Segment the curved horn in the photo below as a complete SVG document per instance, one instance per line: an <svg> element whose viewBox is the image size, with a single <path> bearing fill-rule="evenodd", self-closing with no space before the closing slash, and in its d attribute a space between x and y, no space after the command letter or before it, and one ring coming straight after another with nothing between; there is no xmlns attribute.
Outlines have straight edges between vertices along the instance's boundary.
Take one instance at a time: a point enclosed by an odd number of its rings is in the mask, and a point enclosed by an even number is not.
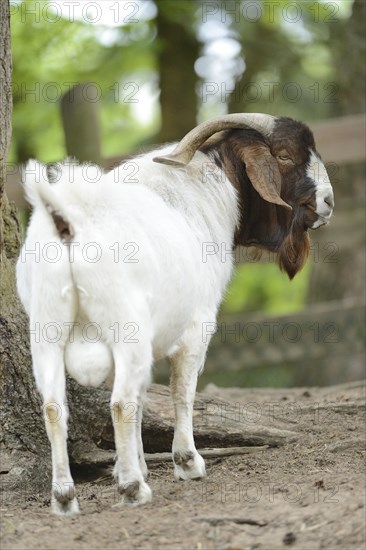
<svg viewBox="0 0 366 550"><path fill-rule="evenodd" d="M239 113L234 113L214 118L199 125L186 134L176 147L173 152L167 155L152 158L154 162L177 166L184 166L190 162L198 148L210 137L214 134L223 130L237 128L249 128L254 129L266 136L270 135L274 127L276 117L271 115L254 113L249 114Z"/></svg>

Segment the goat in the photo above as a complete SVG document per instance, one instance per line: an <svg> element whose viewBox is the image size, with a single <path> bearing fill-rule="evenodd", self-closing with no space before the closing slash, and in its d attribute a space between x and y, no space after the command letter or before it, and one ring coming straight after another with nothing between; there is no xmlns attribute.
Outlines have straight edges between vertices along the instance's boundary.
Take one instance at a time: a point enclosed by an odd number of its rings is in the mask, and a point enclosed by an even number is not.
<svg viewBox="0 0 366 550"><path fill-rule="evenodd" d="M203 335L205 323L215 323L217 312L232 273L233 263L232 254L224 261L216 254L203 255L208 243L217 243L231 250L239 244L277 252L279 266L292 278L303 266L309 252L308 231L328 222L334 206L333 191L325 168L316 150L313 135L307 126L292 119L259 114L231 114L200 124L178 144L169 145L132 159L139 171L136 183L122 182L120 167L101 176L100 181L88 182L82 165L74 167L70 178L70 167L59 165L60 181L50 185L46 167L35 161L28 161L23 180L28 199L34 208L24 245L17 266L18 293L30 318L30 326L57 327L58 338L50 337L30 342L35 380L43 399L45 423L52 450L53 480L52 511L59 514L75 514L78 509L67 451L67 415L65 388L65 370L81 384L96 386L108 379L112 385L111 405L117 456L114 472L123 503L143 504L151 500L141 436L142 403L150 380L153 361L168 356L171 366L171 389L175 412L175 426L172 450L175 478L185 480L205 477L205 463L195 447L192 424L193 405L198 375L203 367L210 335ZM116 245L120 253L132 244L134 257L116 259ZM86 338L86 327L98 323L99 338ZM57 261L51 261L43 250L51 245L58 250ZM130 423L131 403L135 404L135 422ZM91 258L85 251L94 246L98 253ZM42 253L35 257L36 246Z"/></svg>

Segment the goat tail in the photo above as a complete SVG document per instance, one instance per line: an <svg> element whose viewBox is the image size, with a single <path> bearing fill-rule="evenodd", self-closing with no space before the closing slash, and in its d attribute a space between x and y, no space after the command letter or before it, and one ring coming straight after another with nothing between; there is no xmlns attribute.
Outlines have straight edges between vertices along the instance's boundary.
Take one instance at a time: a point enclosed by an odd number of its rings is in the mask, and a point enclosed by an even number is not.
<svg viewBox="0 0 366 550"><path fill-rule="evenodd" d="M72 239L74 232L65 212L62 201L58 195L54 190L48 179L46 166L32 159L28 161L26 166L23 170L22 175L22 180L27 200L34 208L41 207L45 209L51 217L58 233L62 240L68 242Z"/></svg>

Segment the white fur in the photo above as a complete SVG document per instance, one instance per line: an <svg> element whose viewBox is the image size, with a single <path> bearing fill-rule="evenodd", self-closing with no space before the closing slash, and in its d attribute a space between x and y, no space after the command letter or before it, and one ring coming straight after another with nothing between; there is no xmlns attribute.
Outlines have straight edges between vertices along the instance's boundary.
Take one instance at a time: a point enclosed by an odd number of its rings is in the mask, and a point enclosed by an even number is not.
<svg viewBox="0 0 366 550"><path fill-rule="evenodd" d="M334 206L334 199L333 190L326 170L324 165L314 152L312 152L310 158L307 171L307 176L315 181L316 189L316 212L319 217L313 224L312 229L315 229L328 222L332 214Z"/></svg>
<svg viewBox="0 0 366 550"><path fill-rule="evenodd" d="M89 328L87 323L78 323L74 329L74 339L69 338L65 350L65 364L68 374L77 381L80 385L87 386L98 387L109 378L113 375L113 357L109 346L99 339L99 332L92 324ZM90 333L94 330L95 336ZM83 328L86 337L83 336Z"/></svg>
<svg viewBox="0 0 366 550"><path fill-rule="evenodd" d="M215 322L217 310L232 272L232 256L228 254L225 262L219 253L212 253L212 245L230 250L238 217L238 203L235 189L221 171L204 171L209 158L198 152L188 167L176 169L152 163L156 151L133 160L136 183L123 181L127 173L120 167L95 182L86 182L86 172L82 166L59 166L62 174L59 182L49 186L44 167L33 160L26 168L24 181L26 192L34 207L24 246L17 264L18 292L29 315L31 331L38 327L40 338L32 338L31 345L35 378L44 401L45 419L53 455L53 484L65 487L66 495L73 484L69 468L66 448L65 363L68 372L81 384L96 386L107 378L114 380L111 403L118 459L114 473L123 496L122 502L142 503L150 500L151 492L144 480L146 472L141 441L141 411L143 394L149 382L153 359L170 356L174 365L172 392L176 413L176 426L173 447L176 477L186 479L205 476L204 462L195 449L192 431L192 409L198 371L202 368L209 338L202 336L203 326ZM50 214L53 208L70 223L75 235L70 248L61 242ZM68 514L78 510L74 497L58 499L54 491L53 511ZM50 261L50 242L58 256L56 261ZM52 406L62 413L56 420L52 416ZM138 419L131 423L131 405ZM158 153L169 153L173 147L169 145ZM85 334L87 323L92 330Z"/></svg>

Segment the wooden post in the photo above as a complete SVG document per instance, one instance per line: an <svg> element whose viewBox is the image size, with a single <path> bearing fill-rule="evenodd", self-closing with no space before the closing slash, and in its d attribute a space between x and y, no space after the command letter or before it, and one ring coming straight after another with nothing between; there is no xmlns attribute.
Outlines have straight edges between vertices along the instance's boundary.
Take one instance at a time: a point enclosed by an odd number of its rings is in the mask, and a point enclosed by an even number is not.
<svg viewBox="0 0 366 550"><path fill-rule="evenodd" d="M79 84L70 89L63 97L61 101L61 112L64 131L67 154L82 162L92 162L100 164L101 160L101 131L99 118L100 94L99 88L94 83L86 83L84 84Z"/></svg>

